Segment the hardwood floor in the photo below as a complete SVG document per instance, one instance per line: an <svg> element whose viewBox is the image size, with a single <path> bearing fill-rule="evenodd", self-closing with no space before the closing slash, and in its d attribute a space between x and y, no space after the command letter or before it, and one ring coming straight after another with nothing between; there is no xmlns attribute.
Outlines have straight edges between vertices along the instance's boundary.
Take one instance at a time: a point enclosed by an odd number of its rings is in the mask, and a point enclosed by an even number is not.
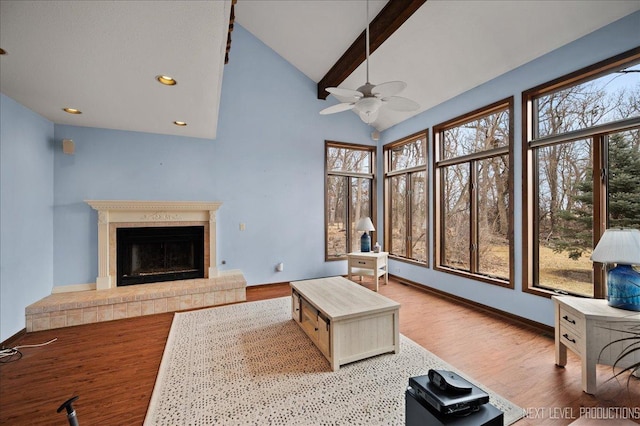
<svg viewBox="0 0 640 426"><path fill-rule="evenodd" d="M380 285L380 293L403 304L400 311L400 332L480 382L484 386L500 394L529 411L530 417L520 420L516 425L567 425L580 416L582 407L632 407L636 417L640 416L640 380L633 378L627 387L626 378L619 382L611 379L611 367L598 366L598 394L594 396L583 393L581 388L579 359L570 352L566 369L554 365L554 344L552 336L528 326L417 289L391 280L388 286ZM139 425L143 422L172 320L172 313L148 316L25 334L12 342L11 346L43 343L57 336L57 341L45 347L23 349L23 358L18 361L0 365L0 425L68 425L64 413L55 412L59 405L74 395L80 396L75 405L80 425ZM247 301L290 295L288 283L247 288Z"/></svg>

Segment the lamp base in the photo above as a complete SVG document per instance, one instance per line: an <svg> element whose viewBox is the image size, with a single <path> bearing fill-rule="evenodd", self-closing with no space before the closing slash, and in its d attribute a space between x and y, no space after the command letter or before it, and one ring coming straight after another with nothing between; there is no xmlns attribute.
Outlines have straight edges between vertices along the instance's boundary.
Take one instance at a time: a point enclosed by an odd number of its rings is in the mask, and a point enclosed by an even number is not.
<svg viewBox="0 0 640 426"><path fill-rule="evenodd" d="M640 273L636 272L630 265L619 264L608 272L607 286L608 284L608 304L613 307L633 311L640 311Z"/></svg>
<svg viewBox="0 0 640 426"><path fill-rule="evenodd" d="M370 252L371 250L371 238L369 234L365 231L361 238L361 252Z"/></svg>

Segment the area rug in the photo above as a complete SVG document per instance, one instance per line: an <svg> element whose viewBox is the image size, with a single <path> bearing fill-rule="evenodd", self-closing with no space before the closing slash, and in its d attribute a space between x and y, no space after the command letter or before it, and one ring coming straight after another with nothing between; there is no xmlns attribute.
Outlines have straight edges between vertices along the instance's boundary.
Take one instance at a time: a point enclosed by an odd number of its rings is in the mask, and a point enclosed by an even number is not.
<svg viewBox="0 0 640 426"><path fill-rule="evenodd" d="M423 375L431 368L455 371L490 394L490 402L504 412L506 426L525 416L524 410L479 384L406 337L400 334L400 353L382 355L342 366L337 372L332 372L328 362L291 317L291 297L244 303L175 314L144 424L151 425L405 425L405 392L409 377Z"/></svg>

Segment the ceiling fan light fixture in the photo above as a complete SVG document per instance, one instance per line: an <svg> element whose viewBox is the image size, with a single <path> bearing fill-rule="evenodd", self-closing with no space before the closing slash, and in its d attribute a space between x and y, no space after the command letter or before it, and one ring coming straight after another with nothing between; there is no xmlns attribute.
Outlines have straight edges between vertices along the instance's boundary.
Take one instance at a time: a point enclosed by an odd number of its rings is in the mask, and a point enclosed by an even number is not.
<svg viewBox="0 0 640 426"><path fill-rule="evenodd" d="M366 97L357 102L354 108L359 112L367 113L367 114L378 111L382 105L382 101L380 99L373 97Z"/></svg>
<svg viewBox="0 0 640 426"><path fill-rule="evenodd" d="M364 123L368 124L372 124L378 117L379 113L379 109L374 109L376 110L364 111L357 111L359 116Z"/></svg>

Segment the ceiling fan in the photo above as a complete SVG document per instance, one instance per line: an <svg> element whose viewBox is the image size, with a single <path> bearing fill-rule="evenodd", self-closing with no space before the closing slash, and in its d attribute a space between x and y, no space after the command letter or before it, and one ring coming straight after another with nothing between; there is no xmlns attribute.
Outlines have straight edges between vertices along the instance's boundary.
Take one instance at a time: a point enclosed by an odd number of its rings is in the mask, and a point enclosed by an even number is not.
<svg viewBox="0 0 640 426"><path fill-rule="evenodd" d="M374 85L369 82L369 56L370 52L369 29L369 5L367 0L366 7L366 83L355 90L334 87L330 87L325 90L338 99L341 103L331 106L320 111L321 116L351 110L355 110L358 114L363 122L370 124L374 122L378 117L381 108L385 107L392 110L399 111L412 111L417 110L420 106L415 102L407 98L395 96L407 87L406 83L402 81L392 81L383 83L378 85Z"/></svg>

